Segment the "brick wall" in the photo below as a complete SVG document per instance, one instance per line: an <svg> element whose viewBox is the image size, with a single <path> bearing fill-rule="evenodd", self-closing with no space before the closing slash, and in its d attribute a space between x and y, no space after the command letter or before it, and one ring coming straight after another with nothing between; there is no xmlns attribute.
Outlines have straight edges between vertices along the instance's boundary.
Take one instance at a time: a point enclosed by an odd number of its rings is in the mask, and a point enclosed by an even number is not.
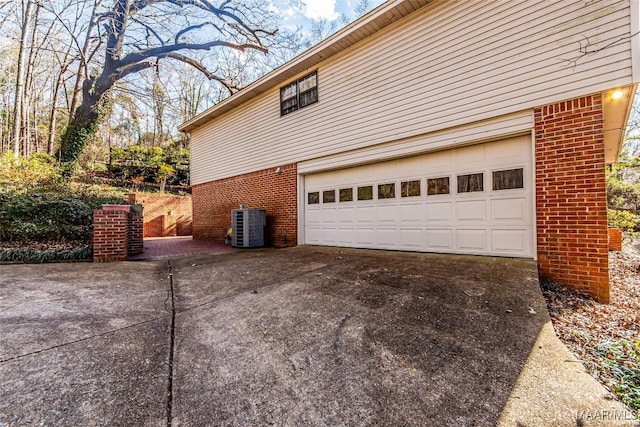
<svg viewBox="0 0 640 427"><path fill-rule="evenodd" d="M192 205L191 196L166 195L162 194L146 194L137 193L128 195L129 203L134 203L141 204L144 209L144 237L187 236L192 234Z"/></svg>
<svg viewBox="0 0 640 427"><path fill-rule="evenodd" d="M538 262L540 276L585 292L601 302L609 302L608 265L607 207L606 197L602 99L599 93L535 109L536 190Z"/></svg>
<svg viewBox="0 0 640 427"><path fill-rule="evenodd" d="M264 170L243 175L219 180L203 184L194 185L192 189L193 199L193 233L194 239L211 239L223 243L227 229L231 227L231 211L243 204L245 208L266 209L267 225L265 231L265 238L267 245L279 247L292 246L297 245L297 169L295 163L281 167L281 172L277 173L275 168Z"/></svg>
<svg viewBox="0 0 640 427"><path fill-rule="evenodd" d="M125 210L94 210L93 262L103 262L124 261L128 254L129 216L129 212Z"/></svg>
<svg viewBox="0 0 640 427"><path fill-rule="evenodd" d="M623 237L622 233L620 229L612 228L608 228L608 243L609 241L608 249L611 251L622 251L622 243Z"/></svg>

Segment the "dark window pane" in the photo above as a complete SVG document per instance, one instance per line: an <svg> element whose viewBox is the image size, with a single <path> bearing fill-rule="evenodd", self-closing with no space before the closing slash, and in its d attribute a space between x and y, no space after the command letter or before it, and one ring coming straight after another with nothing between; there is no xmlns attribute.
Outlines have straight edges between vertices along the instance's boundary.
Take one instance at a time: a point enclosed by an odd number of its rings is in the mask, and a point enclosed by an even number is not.
<svg viewBox="0 0 640 427"><path fill-rule="evenodd" d="M314 204L319 204L319 192L309 192L308 195L308 203L309 205Z"/></svg>
<svg viewBox="0 0 640 427"><path fill-rule="evenodd" d="M346 202L353 201L353 190L354 189L350 188L339 189L339 201L342 202Z"/></svg>
<svg viewBox="0 0 640 427"><path fill-rule="evenodd" d="M523 168L517 168L519 169L514 169L498 171L493 171L493 190L518 189L523 188Z"/></svg>
<svg viewBox="0 0 640 427"><path fill-rule="evenodd" d="M420 191L420 180L401 182L401 197L411 197L420 196L421 192Z"/></svg>
<svg viewBox="0 0 640 427"><path fill-rule="evenodd" d="M284 101L291 98L295 98L297 95L297 87L296 83L289 84L291 85L286 86L281 89L281 101Z"/></svg>
<svg viewBox="0 0 640 427"><path fill-rule="evenodd" d="M395 183L390 183L388 184L379 184L378 187L378 199L382 199L395 198Z"/></svg>
<svg viewBox="0 0 640 427"><path fill-rule="evenodd" d="M310 90L300 94L300 103L299 107L302 108L318 101L318 95L317 88L314 88Z"/></svg>
<svg viewBox="0 0 640 427"><path fill-rule="evenodd" d="M364 186L362 187L358 187L358 200L372 200L373 198L373 187L371 186Z"/></svg>
<svg viewBox="0 0 640 427"><path fill-rule="evenodd" d="M292 98L287 100L286 100L281 103L281 115L284 115L297 110L298 109L297 102L297 98Z"/></svg>
<svg viewBox="0 0 640 427"><path fill-rule="evenodd" d="M298 83L299 89L301 93L317 87L317 74L318 73L314 72L300 79Z"/></svg>
<svg viewBox="0 0 640 427"><path fill-rule="evenodd" d="M428 179L427 182L428 191L427 193L428 195L449 194L450 192L449 185L450 187L449 177L443 177L439 178Z"/></svg>
<svg viewBox="0 0 640 427"><path fill-rule="evenodd" d="M328 191L323 191L323 203L334 203L336 199L335 196L335 190L326 190Z"/></svg>
<svg viewBox="0 0 640 427"><path fill-rule="evenodd" d="M474 174L459 175L457 178L458 189L458 193L474 192L483 191L483 173L478 173Z"/></svg>

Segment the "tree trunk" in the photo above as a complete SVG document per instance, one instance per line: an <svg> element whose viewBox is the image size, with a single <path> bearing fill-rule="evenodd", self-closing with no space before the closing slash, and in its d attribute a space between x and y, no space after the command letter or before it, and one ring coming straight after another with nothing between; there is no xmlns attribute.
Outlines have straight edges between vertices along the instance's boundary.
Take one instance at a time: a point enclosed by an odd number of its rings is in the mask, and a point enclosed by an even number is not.
<svg viewBox="0 0 640 427"><path fill-rule="evenodd" d="M76 108L80 101L80 96L82 92L82 86L86 76L86 68L88 65L90 52L93 40L95 27L97 29L97 12L102 3L102 0L95 0L91 14L91 18L89 22L89 25L86 31L86 35L82 50L80 61L78 68L76 79L73 90L71 102L69 108L69 116L73 115Z"/></svg>
<svg viewBox="0 0 640 427"><path fill-rule="evenodd" d="M67 176L73 171L76 162L83 150L89 140L96 131L100 116L99 111L101 96L89 96L85 94L82 101L71 118L69 123L61 139L61 145L59 155L59 159Z"/></svg>
<svg viewBox="0 0 640 427"><path fill-rule="evenodd" d="M22 21L21 35L21 39L19 47L17 67L16 88L14 106L13 139L13 145L14 157L20 156L20 139L21 127L23 116L23 106L22 102L24 98L25 63L25 53L28 36L28 25L30 17L32 5L32 0L27 0Z"/></svg>
<svg viewBox="0 0 640 427"><path fill-rule="evenodd" d="M51 102L50 116L49 121L48 127L47 150L47 154L54 155L54 146L56 126L57 121L56 114L57 105L61 86L62 86L63 75L63 71L61 71L55 84Z"/></svg>

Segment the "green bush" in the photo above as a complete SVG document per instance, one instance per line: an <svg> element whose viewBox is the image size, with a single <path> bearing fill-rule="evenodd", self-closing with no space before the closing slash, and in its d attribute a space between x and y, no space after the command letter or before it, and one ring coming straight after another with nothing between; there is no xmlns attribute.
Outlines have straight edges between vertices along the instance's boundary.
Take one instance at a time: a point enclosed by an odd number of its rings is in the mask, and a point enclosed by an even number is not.
<svg viewBox="0 0 640 427"><path fill-rule="evenodd" d="M87 245L68 249L62 249L40 250L33 248L26 247L8 248L0 248L0 262L16 262L39 263L76 260L90 260L92 257L92 248Z"/></svg>
<svg viewBox="0 0 640 427"><path fill-rule="evenodd" d="M19 194L23 194L35 191L60 191L64 186L64 182L61 177L61 171L56 165L55 160L52 156L42 153L35 154L28 159L22 157L14 158L13 153L6 153L0 156L0 193Z"/></svg>
<svg viewBox="0 0 640 427"><path fill-rule="evenodd" d="M78 241L89 242L92 238L92 222L93 208L80 200L75 198L58 194L36 195L26 195L22 194L12 195L3 194L0 209L0 240L12 242L47 241Z"/></svg>
<svg viewBox="0 0 640 427"><path fill-rule="evenodd" d="M617 228L623 231L628 232L635 232L640 230L640 217L632 212L625 210L608 209L608 223L610 227Z"/></svg>

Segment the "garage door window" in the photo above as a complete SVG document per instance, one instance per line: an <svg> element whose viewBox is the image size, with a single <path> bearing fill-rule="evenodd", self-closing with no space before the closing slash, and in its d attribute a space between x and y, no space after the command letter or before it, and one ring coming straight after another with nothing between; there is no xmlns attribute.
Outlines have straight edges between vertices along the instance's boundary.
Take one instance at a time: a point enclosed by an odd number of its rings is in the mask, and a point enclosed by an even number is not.
<svg viewBox="0 0 640 427"><path fill-rule="evenodd" d="M493 190L497 190L520 189L524 188L523 175L523 168L519 168L517 169L513 169L497 171L492 171L493 185Z"/></svg>
<svg viewBox="0 0 640 427"><path fill-rule="evenodd" d="M339 189L339 201L342 202L348 202L353 201L353 190L354 189L350 188Z"/></svg>
<svg viewBox="0 0 640 427"><path fill-rule="evenodd" d="M335 190L326 190L328 191L323 191L323 203L334 203L336 199L335 194Z"/></svg>
<svg viewBox="0 0 640 427"><path fill-rule="evenodd" d="M431 195L450 194L450 186L449 177L443 177L439 178L427 179L427 187L428 185L427 194Z"/></svg>
<svg viewBox="0 0 640 427"><path fill-rule="evenodd" d="M483 191L483 173L476 173L474 174L457 175L457 181L458 193L479 192Z"/></svg>
<svg viewBox="0 0 640 427"><path fill-rule="evenodd" d="M415 180L413 181L409 181L401 182L401 197L415 197L420 196L420 180Z"/></svg>
<svg viewBox="0 0 640 427"><path fill-rule="evenodd" d="M358 187L358 200L372 200L373 198L373 187L371 186L361 186L363 187Z"/></svg>
<svg viewBox="0 0 640 427"><path fill-rule="evenodd" d="M315 204L319 204L319 192L309 192L308 195L308 204L311 205Z"/></svg>
<svg viewBox="0 0 640 427"><path fill-rule="evenodd" d="M387 184L379 184L378 187L378 199L386 199L395 198L395 183L389 183Z"/></svg>

